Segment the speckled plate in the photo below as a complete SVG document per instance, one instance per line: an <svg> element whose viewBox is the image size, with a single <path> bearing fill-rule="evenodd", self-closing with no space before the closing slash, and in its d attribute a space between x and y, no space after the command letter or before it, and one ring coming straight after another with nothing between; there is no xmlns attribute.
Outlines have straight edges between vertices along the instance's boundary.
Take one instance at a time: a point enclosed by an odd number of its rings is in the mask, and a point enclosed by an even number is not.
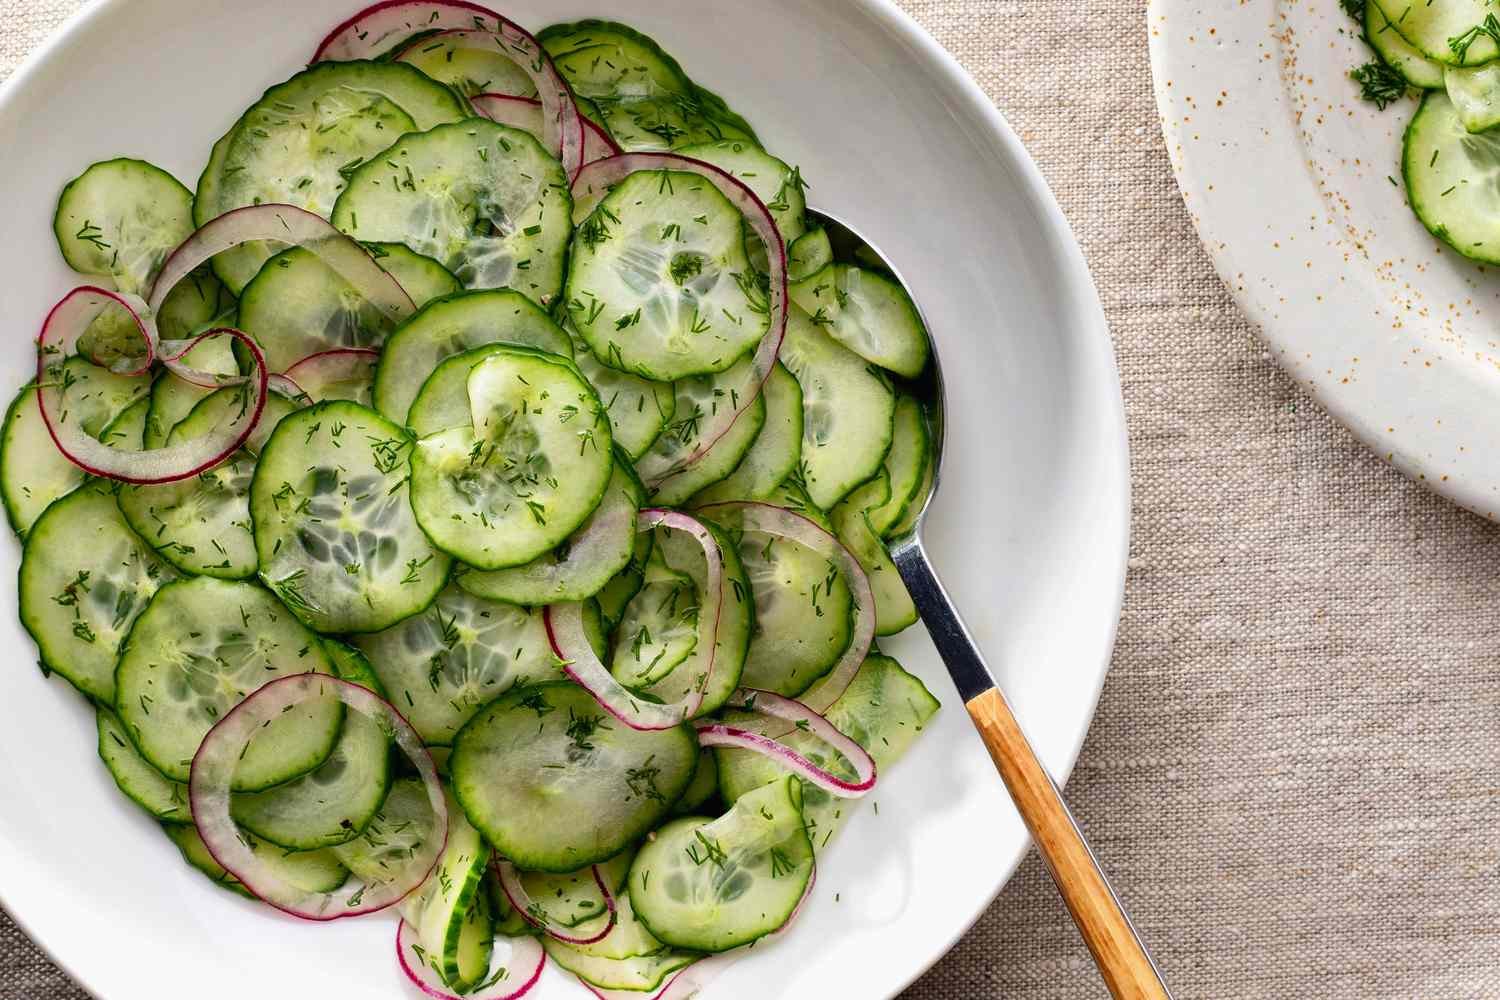
<svg viewBox="0 0 1500 1000"><path fill-rule="evenodd" d="M1491 520L1500 512L1500 331L1495 320L1500 281L1494 270L1467 261L1428 235L1406 204L1400 173L1400 138L1417 105L1413 98L1380 111L1361 100L1348 71L1371 58L1354 22L1331 0L1150 0L1148 26L1157 101L1172 162L1188 209L1217 270L1247 314L1257 323L1276 360L1361 439L1399 470Z"/></svg>

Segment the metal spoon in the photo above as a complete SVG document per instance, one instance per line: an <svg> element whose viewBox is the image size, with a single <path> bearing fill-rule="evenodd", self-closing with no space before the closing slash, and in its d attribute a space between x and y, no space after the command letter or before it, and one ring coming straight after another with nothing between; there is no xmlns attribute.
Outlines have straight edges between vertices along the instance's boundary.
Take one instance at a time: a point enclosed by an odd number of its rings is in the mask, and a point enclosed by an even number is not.
<svg viewBox="0 0 1500 1000"><path fill-rule="evenodd" d="M945 394L937 343L931 343L931 358L922 377L908 387L925 404L932 427L933 454L931 486L922 507L903 532L888 542L890 555L1040 853L1113 997L1170 1000L1170 992L1049 774L1038 759L979 650L944 589L922 543L922 527L941 480L945 422ZM808 214L824 226L838 258L885 271L905 289L906 284L890 261L846 223L811 208Z"/></svg>

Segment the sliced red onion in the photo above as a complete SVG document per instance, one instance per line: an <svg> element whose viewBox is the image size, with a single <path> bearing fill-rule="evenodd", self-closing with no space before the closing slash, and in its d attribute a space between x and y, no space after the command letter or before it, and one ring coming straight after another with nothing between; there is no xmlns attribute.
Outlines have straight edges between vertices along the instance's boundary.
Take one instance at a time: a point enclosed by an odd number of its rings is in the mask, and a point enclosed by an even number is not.
<svg viewBox="0 0 1500 1000"><path fill-rule="evenodd" d="M606 926L597 933L587 936L571 935L553 926L543 910L531 899L521 880L519 872L511 862L496 855L491 863L502 889L511 905L525 921L562 943L578 946L593 944L605 938L615 927L618 915L615 897L607 885L597 865L591 866L592 876L603 897L609 916Z"/></svg>
<svg viewBox="0 0 1500 1000"><path fill-rule="evenodd" d="M706 564L704 608L713 607L712 616L699 614L699 649L706 649L707 662L700 682L680 701L666 704L645 700L616 680L592 649L584 625L582 603L570 602L549 605L544 611L544 620L551 644L567 675L589 692L602 707L632 729L650 731L670 729L692 718L701 706L714 669L714 652L721 615L725 581L722 558L716 538L701 522L682 512L660 509L644 509L637 516L637 531L648 531L658 526L687 532L697 539L703 548Z"/></svg>
<svg viewBox="0 0 1500 1000"><path fill-rule="evenodd" d="M801 696L800 702L815 713L824 714L846 690L868 655L875 633L875 602L868 578L858 561L840 541L811 520L788 509L764 502L736 501L706 505L698 511L711 519L716 512L738 514L738 524L744 531L764 533L793 541L828 559L842 575L851 593L851 638L848 646L830 671ZM781 735L790 730L783 729L770 735Z"/></svg>
<svg viewBox="0 0 1500 1000"><path fill-rule="evenodd" d="M482 93L469 98L475 111L495 122L535 133L542 127L542 104L533 98L495 93ZM584 165L619 154L623 151L608 132L592 120L580 115L584 131L582 157Z"/></svg>
<svg viewBox="0 0 1500 1000"><path fill-rule="evenodd" d="M648 486L656 489L704 455L728 431L743 412L751 406L775 364L785 332L789 309L786 251L784 241L768 208L748 186L717 166L674 153L625 153L585 165L572 183L575 202L597 200L632 173L653 170L674 170L695 173L710 181L742 213L748 225L767 247L770 326L752 356L752 363L741 386L725 386L739 401L738 408L720 407L707 418L695 449L685 456L667 457L649 451L637 464L637 471Z"/></svg>
<svg viewBox="0 0 1500 1000"><path fill-rule="evenodd" d="M264 356L252 338L235 328L215 328L189 340L159 343L154 323L139 298L85 285L70 292L48 314L38 338L37 399L41 417L56 446L67 459L90 474L140 485L166 483L188 478L214 466L232 454L250 437L266 403L268 380ZM231 336L246 346L256 367L254 376L220 376L211 385L218 386L255 382L255 403L242 409L233 420L204 436L174 445L135 453L111 448L85 432L77 421L69 422L63 404L63 388L49 373L50 366L77 353L80 340L96 317L112 306L127 310L140 331L145 345L144 360L122 367L121 375L145 375L154 360L174 363L201 341L218 336Z"/></svg>
<svg viewBox="0 0 1500 1000"><path fill-rule="evenodd" d="M538 40L523 28L489 8L462 0L386 0L363 9L335 28L320 44L311 62L372 58L393 46L395 42L420 31L439 31L446 40L472 40L486 48L495 45L529 74L536 87L543 107L544 144L559 158L569 178L576 176L582 163L583 127L571 90Z"/></svg>
<svg viewBox="0 0 1500 1000"><path fill-rule="evenodd" d="M332 398L350 398L338 393L330 393L329 388L340 383L360 383L371 379L374 365L379 361L380 351L366 348L342 348L315 353L304 358L289 367L283 375L303 394L315 403Z"/></svg>
<svg viewBox="0 0 1500 1000"><path fill-rule="evenodd" d="M248 242L265 241L299 245L317 256L395 324L415 313L415 305L396 279L382 269L362 246L319 216L298 207L282 204L263 204L231 210L200 227L168 256L155 280L148 302L153 313L159 310L170 290L192 271L221 252Z"/></svg>
<svg viewBox="0 0 1500 1000"><path fill-rule="evenodd" d="M271 374L268 379L268 383L270 390L295 401L305 404L310 404L312 400L308 393L295 381L284 374Z"/></svg>
<svg viewBox="0 0 1500 1000"><path fill-rule="evenodd" d="M729 706L751 711L782 722L789 722L823 741L852 765L858 778L850 781L816 765L786 744L744 724L706 720L696 723L700 745L706 747L729 747L748 750L763 754L807 781L838 797L851 798L862 796L876 785L876 764L867 751L857 742L843 733L824 717L800 702L767 691L741 688L731 696Z"/></svg>
<svg viewBox="0 0 1500 1000"><path fill-rule="evenodd" d="M539 980L546 964L546 954L538 940L528 936L497 938L510 944L510 953L500 966L492 959L490 978L476 990L460 995L447 985L418 941L418 932L404 919L399 922L396 941L398 963L410 982L426 996L438 1000L517 1000L529 992Z"/></svg>
<svg viewBox="0 0 1500 1000"><path fill-rule="evenodd" d="M228 712L208 733L193 759L188 790L195 824L212 857L258 898L276 908L305 920L326 921L368 914L398 903L424 882L442 854L447 841L447 806L441 782L431 757L416 732L392 705L363 687L320 673L305 673L268 682ZM415 767L426 788L434 816L434 833L385 883L344 887L332 892L310 892L284 882L249 849L230 813L231 781L243 751L258 730L307 698L337 697L348 708L375 720L390 734Z"/></svg>

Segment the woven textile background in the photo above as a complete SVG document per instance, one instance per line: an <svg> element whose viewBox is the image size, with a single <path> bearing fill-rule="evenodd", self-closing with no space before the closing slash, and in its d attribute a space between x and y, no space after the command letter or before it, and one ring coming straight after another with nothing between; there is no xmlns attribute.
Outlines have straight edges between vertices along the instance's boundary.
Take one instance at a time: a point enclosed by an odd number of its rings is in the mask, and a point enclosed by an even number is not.
<svg viewBox="0 0 1500 1000"><path fill-rule="evenodd" d="M900 0L967 66L1015 126L1056 193L1088 257L1116 342L1133 447L1134 515L1131 568L1116 659L1068 795L1179 997L1375 1000L1500 997L1500 531L1424 492L1368 454L1274 367L1209 267L1180 203L1154 115L1142 4L1136 0ZM1034 855L958 948L904 995L911 1000L1069 1000L1104 996L1101 983ZM84 997L0 914L0 1000L80 1000ZM9 71L78 5L76 0L0 0L0 76Z"/></svg>

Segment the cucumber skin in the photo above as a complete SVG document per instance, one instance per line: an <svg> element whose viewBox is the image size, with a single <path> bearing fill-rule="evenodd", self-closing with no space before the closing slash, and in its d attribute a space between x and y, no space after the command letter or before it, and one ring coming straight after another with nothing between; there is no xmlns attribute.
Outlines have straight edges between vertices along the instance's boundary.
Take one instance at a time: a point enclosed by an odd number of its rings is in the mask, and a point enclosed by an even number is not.
<svg viewBox="0 0 1500 1000"><path fill-rule="evenodd" d="M1404 187L1413 213L1428 232L1463 257L1480 263L1500 265L1500 240L1496 241L1496 250L1487 256L1473 247L1459 246L1452 238L1446 225L1429 221L1426 204L1416 196L1414 185L1414 171L1424 166L1421 157L1412 155L1415 142L1419 140L1419 128L1430 103L1440 100L1448 101L1445 91L1433 90L1426 93L1416 113L1409 122L1403 135L1402 170Z"/></svg>

